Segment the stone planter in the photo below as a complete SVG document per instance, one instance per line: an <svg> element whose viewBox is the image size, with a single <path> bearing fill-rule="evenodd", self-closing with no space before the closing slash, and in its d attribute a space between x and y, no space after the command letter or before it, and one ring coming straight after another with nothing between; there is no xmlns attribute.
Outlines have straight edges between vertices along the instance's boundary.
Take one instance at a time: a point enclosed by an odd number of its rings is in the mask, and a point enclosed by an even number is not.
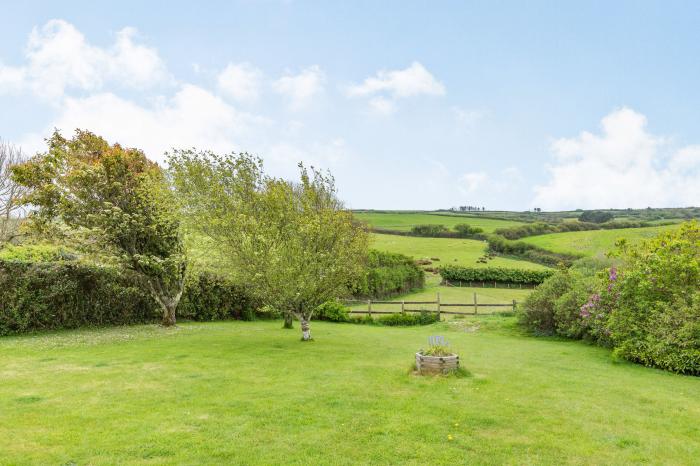
<svg viewBox="0 0 700 466"><path fill-rule="evenodd" d="M445 374L457 370L459 367L459 355L453 354L446 356L430 356L424 355L420 352L415 353L416 361L416 370L421 374Z"/></svg>

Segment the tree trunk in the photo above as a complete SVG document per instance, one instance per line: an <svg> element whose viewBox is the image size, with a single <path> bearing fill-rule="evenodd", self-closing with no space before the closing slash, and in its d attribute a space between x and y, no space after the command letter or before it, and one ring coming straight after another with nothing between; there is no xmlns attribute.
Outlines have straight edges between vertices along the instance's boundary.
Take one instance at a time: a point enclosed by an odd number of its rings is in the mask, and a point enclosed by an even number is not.
<svg viewBox="0 0 700 466"><path fill-rule="evenodd" d="M300 322L302 333L302 341L307 341L311 340L310 322L305 315L300 317Z"/></svg>
<svg viewBox="0 0 700 466"><path fill-rule="evenodd" d="M175 326L176 324L176 307L168 306L163 308L163 313L162 326L166 327Z"/></svg>
<svg viewBox="0 0 700 466"><path fill-rule="evenodd" d="M178 282L177 290L172 294L167 293L159 279L155 278L147 281L152 295L161 308L163 315L161 324L165 327L168 327L176 325L176 310L184 290L184 274Z"/></svg>
<svg viewBox="0 0 700 466"><path fill-rule="evenodd" d="M284 321L283 328L286 329L292 329L293 327L293 314L289 312L285 312L284 315Z"/></svg>

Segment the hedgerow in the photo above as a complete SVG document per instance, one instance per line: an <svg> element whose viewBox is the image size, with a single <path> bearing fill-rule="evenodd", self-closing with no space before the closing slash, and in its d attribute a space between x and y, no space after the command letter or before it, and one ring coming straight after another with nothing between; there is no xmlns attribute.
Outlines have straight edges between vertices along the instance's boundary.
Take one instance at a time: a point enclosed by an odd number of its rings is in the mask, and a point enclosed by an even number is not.
<svg viewBox="0 0 700 466"><path fill-rule="evenodd" d="M575 260L581 257L580 255L558 253L544 249L529 243L521 241L511 241L498 234L493 234L488 236L488 251L494 253L502 255L511 256L552 267L562 264L568 266Z"/></svg>
<svg viewBox="0 0 700 466"><path fill-rule="evenodd" d="M443 280L453 281L474 282L493 282L523 284L540 284L554 273L552 270L531 270L496 267L477 268L452 265L440 267L439 272Z"/></svg>
<svg viewBox="0 0 700 466"><path fill-rule="evenodd" d="M150 294L146 292L135 274L116 268L85 264L74 261L42 262L10 261L0 260L0 335L15 334L37 331L157 322L161 313ZM254 316L255 305L239 286L226 279L203 272L188 278L178 311L179 317L195 320L250 319Z"/></svg>
<svg viewBox="0 0 700 466"><path fill-rule="evenodd" d="M401 254L370 250L367 262L367 272L361 280L352 286L353 293L356 297L381 298L404 293L424 287L425 279L423 270L409 257Z"/></svg>

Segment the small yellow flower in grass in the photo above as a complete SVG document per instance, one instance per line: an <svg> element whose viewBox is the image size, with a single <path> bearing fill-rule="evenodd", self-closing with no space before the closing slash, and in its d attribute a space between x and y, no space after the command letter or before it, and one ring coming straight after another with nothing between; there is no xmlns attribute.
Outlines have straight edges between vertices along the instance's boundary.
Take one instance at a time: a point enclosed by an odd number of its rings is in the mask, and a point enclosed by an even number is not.
<svg viewBox="0 0 700 466"><path fill-rule="evenodd" d="M453 440L453 436L452 435L448 435L448 440L451 441Z"/></svg>
<svg viewBox="0 0 700 466"><path fill-rule="evenodd" d="M459 423L455 423L454 425L455 427L459 427Z"/></svg>

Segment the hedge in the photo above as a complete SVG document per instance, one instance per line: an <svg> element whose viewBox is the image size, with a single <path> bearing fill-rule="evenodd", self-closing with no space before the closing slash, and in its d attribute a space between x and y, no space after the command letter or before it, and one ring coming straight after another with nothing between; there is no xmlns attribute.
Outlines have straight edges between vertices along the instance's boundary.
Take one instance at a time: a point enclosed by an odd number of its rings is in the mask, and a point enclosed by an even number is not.
<svg viewBox="0 0 700 466"><path fill-rule="evenodd" d="M371 250L368 259L368 270L364 277L352 286L353 296L361 298L381 298L406 293L412 290L423 288L425 279L423 270L410 257L400 254Z"/></svg>
<svg viewBox="0 0 700 466"><path fill-rule="evenodd" d="M141 287L133 274L114 268L94 266L72 261L45 262L6 261L0 260L0 335L17 334L37 331L159 322L160 312L150 295ZM232 318L247 319L252 318L254 305L241 289L228 280L208 274L200 274L189 277L178 312L178 317L195 320L214 320Z"/></svg>
<svg viewBox="0 0 700 466"><path fill-rule="evenodd" d="M494 282L524 284L540 284L555 272L552 270L536 270L514 269L497 267L479 268L466 267L460 266L449 265L440 267L439 272L443 280L475 282Z"/></svg>

